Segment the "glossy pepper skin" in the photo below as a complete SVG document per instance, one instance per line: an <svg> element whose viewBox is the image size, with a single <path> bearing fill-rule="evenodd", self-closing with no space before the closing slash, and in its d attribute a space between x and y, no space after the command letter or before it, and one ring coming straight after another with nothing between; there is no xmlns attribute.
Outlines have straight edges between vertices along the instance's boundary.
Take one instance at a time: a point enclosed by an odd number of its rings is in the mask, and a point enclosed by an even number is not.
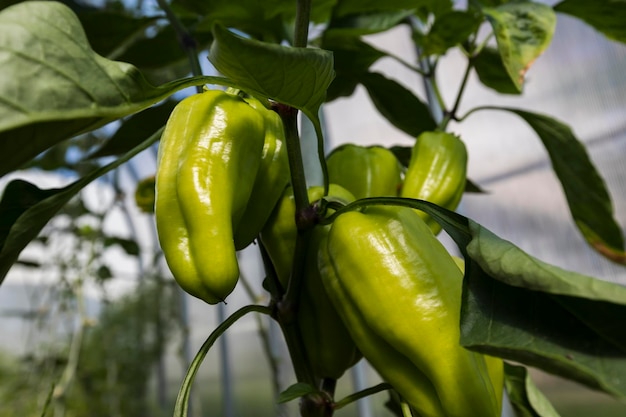
<svg viewBox="0 0 626 417"><path fill-rule="evenodd" d="M245 98L246 102L263 116L265 123L265 138L260 165L248 204L240 222L235 231L235 248L240 250L246 247L256 239L290 180L289 168L283 123L279 115L275 112L265 107L261 102L254 98Z"/></svg>
<svg viewBox="0 0 626 417"><path fill-rule="evenodd" d="M186 292L211 304L223 301L233 290L238 280L239 271L232 231L237 227L248 203L259 166L265 138L264 118L240 97L220 91L208 91L186 98L175 107L168 121L160 142L156 178L155 216L159 240L167 263L175 279Z"/></svg>
<svg viewBox="0 0 626 417"><path fill-rule="evenodd" d="M456 209L461 200L465 188L467 171L467 152L464 144L458 137L446 132L424 132L417 139L412 149L411 159L405 175L404 183L399 196L425 200L451 210ZM441 230L440 226L425 213L418 210L419 214L436 234Z"/></svg>
<svg viewBox="0 0 626 417"><path fill-rule="evenodd" d="M459 344L459 330L462 274L453 259L414 210L406 208L373 206L359 212L354 211L341 214L333 223L325 243L320 244L319 265L323 282L331 301L346 324L358 348L373 366L422 417L499 417L501 410L502 380L495 369L493 378L484 356L464 349Z"/></svg>
<svg viewBox="0 0 626 417"><path fill-rule="evenodd" d="M397 196L402 184L402 167L393 153L389 150L380 146L372 146L368 147L352 144L346 144L335 149L327 158L329 181L340 185L347 189L358 199L369 197Z"/></svg>
<svg viewBox="0 0 626 417"><path fill-rule="evenodd" d="M312 231L305 259L305 266L297 314L307 358L315 377L338 379L344 372L358 361L361 357L348 331L335 310L324 289L319 272L317 259L319 243L328 234L329 226L316 225ZM274 265L279 280L284 289L287 286L292 267L297 233L295 223L295 203L292 189L288 187L260 236ZM354 201L354 196L342 187L335 184L330 184L327 199L345 204ZM309 201L314 202L323 197L323 187L311 187L308 191Z"/></svg>

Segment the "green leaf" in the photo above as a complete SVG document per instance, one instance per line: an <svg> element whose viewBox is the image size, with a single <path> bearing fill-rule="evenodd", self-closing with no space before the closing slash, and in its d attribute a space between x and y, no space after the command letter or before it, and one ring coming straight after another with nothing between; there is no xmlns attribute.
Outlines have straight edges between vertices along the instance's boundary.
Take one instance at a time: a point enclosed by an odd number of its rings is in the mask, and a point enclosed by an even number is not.
<svg viewBox="0 0 626 417"><path fill-rule="evenodd" d="M316 388L306 383L297 383L290 386L285 390L279 394L277 401L279 404L288 402L306 395L311 394L318 392Z"/></svg>
<svg viewBox="0 0 626 417"><path fill-rule="evenodd" d="M531 379L525 367L513 365L505 362L504 366L505 374L505 385L508 396L516 415L522 417L559 417L559 415L547 399L535 385Z"/></svg>
<svg viewBox="0 0 626 417"><path fill-rule="evenodd" d="M434 130L436 125L431 115L428 107L410 91L395 81L387 78L381 74L377 73L369 73L358 76L361 82L367 90L372 101L380 113L389 120L391 124L413 137L417 137L421 133L425 131Z"/></svg>
<svg viewBox="0 0 626 417"><path fill-rule="evenodd" d="M413 11L405 11L378 12L353 14L335 18L331 21L325 32L325 36L350 36L354 37L364 35L377 33L386 31L400 24L407 18L413 14Z"/></svg>
<svg viewBox="0 0 626 417"><path fill-rule="evenodd" d="M63 188L43 190L34 185L22 180L13 180L6 187L0 200L0 284L4 279L7 273L27 244L35 238L50 219L83 188L96 179L129 160L140 152L147 148L159 139L162 131L159 131L122 157L110 164L97 169L79 180Z"/></svg>
<svg viewBox="0 0 626 417"><path fill-rule="evenodd" d="M555 11L568 14L582 20L602 33L609 38L624 43L626 42L626 5L626 1L622 0L596 0L592 1L584 0L564 0L554 6Z"/></svg>
<svg viewBox="0 0 626 417"><path fill-rule="evenodd" d="M318 120L318 110L325 99L326 91L334 76L332 52L310 48L296 48L272 44L244 38L234 34L221 25L216 25L213 32L215 39L208 58L218 71L230 78L243 90L255 96L270 98L301 110L313 121Z"/></svg>
<svg viewBox="0 0 626 417"><path fill-rule="evenodd" d="M574 221L588 243L598 252L609 259L617 263L626 264L626 253L624 249L624 241L621 229L614 217L614 211L609 193L604 181L590 159L584 146L575 136L568 126L554 119L547 116L511 108L501 108L516 114L525 120L535 131L542 141L549 155L554 170L563 188Z"/></svg>
<svg viewBox="0 0 626 417"><path fill-rule="evenodd" d="M494 8L484 8L483 12L491 23L498 44L498 48L504 65L511 79L518 90L522 90L525 75L532 63L540 56L550 43L556 26L556 16L552 8L543 4L523 1L521 2L507 3Z"/></svg>
<svg viewBox="0 0 626 417"><path fill-rule="evenodd" d="M503 63L498 50L488 47L484 47L479 54L472 59L473 64L477 74L482 84L500 93L518 95L522 93L511 79Z"/></svg>
<svg viewBox="0 0 626 417"><path fill-rule="evenodd" d="M427 35L414 34L414 39L421 47L424 55L444 55L447 50L465 42L471 34L477 30L482 20L480 16L466 11L461 11L455 10L442 15L437 18Z"/></svg>
<svg viewBox="0 0 626 417"><path fill-rule="evenodd" d="M137 112L165 98L181 88L221 80L215 77L199 77L175 81L156 88L149 85L138 70L129 64L107 60L91 50L84 32L75 14L61 3L46 1L27 1L0 11L0 44L5 58L0 88L0 176L20 167L38 154L62 140L78 134L92 130L118 118Z"/></svg>
<svg viewBox="0 0 626 417"><path fill-rule="evenodd" d="M136 146L165 125L169 117L177 102L172 100L167 100L160 104L154 106L132 116L125 120L120 127L103 146L87 157L90 159L123 154Z"/></svg>

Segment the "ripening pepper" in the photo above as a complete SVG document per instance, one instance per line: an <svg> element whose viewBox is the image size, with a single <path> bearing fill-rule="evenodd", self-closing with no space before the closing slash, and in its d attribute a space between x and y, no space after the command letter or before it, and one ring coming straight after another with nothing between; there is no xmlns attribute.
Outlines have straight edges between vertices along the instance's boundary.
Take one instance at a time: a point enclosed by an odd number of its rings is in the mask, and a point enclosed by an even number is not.
<svg viewBox="0 0 626 417"><path fill-rule="evenodd" d="M323 282L330 299L349 330L358 348L372 365L422 417L499 417L501 409L502 381L502 369L487 364L491 359L461 347L459 326L462 284L462 273L450 255L415 211L407 207L367 207L363 212L352 211L339 215L332 225L326 240L320 246L319 265Z"/></svg>
<svg viewBox="0 0 626 417"><path fill-rule="evenodd" d="M261 162L247 207L240 222L237 226L234 237L236 250L240 250L246 247L256 239L290 180L289 168L283 123L279 115L275 112L265 107L261 102L254 98L244 99L265 118L265 140L261 158Z"/></svg>
<svg viewBox="0 0 626 417"><path fill-rule="evenodd" d="M220 91L208 91L185 98L177 105L169 118L160 142L157 168L155 214L159 240L167 263L175 279L185 291L211 304L223 301L233 290L238 280L239 272L233 234L246 208L260 164L265 137L263 116L240 97Z"/></svg>
<svg viewBox="0 0 626 417"><path fill-rule="evenodd" d="M465 188L467 171L467 152L464 144L457 136L444 132L424 132L417 139L412 149L411 159L405 175L404 183L400 195L402 197L421 199L434 203L442 207L452 210L456 209L461 200ZM422 211L417 212L434 232L438 233L442 228L432 218Z"/></svg>
<svg viewBox="0 0 626 417"><path fill-rule="evenodd" d="M312 231L306 256L297 314L306 356L315 377L338 379L344 372L358 361L361 357L348 331L335 310L324 289L319 272L317 259L319 243L328 234L329 226L316 225ZM291 273L297 235L295 220L296 211L293 190L289 186L271 216L261 234L261 239L275 268L279 281L285 290ZM345 204L354 201L352 194L339 185L330 184L327 199ZM307 196L312 203L323 197L323 187L310 187Z"/></svg>
<svg viewBox="0 0 626 417"><path fill-rule="evenodd" d="M354 144L346 144L335 149L327 158L327 163L329 182L339 184L348 190L358 199L369 197L397 196L402 184L402 167L393 153L386 148L379 146L373 146L367 147Z"/></svg>

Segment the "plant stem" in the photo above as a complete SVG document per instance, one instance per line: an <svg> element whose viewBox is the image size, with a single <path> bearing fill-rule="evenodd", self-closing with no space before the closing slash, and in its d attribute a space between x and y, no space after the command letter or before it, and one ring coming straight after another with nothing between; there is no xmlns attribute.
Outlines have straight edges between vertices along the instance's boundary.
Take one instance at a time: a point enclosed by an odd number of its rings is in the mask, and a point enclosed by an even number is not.
<svg viewBox="0 0 626 417"><path fill-rule="evenodd" d="M192 75L197 76L202 75L202 71L198 56L197 45L196 41L175 14L169 5L166 0L157 0L158 5L164 12L167 18L177 34L179 43L180 43L181 47L187 54ZM195 86L198 93L202 93L202 86Z"/></svg>
<svg viewBox="0 0 626 417"><path fill-rule="evenodd" d="M308 44L308 33L310 14L311 4L311 0L298 0L297 2L295 26L294 37L294 47L306 47Z"/></svg>
<svg viewBox="0 0 626 417"><path fill-rule="evenodd" d="M446 115L442 121L439 126L441 130L445 130L449 121L456 118L456 114L459 108L462 97L466 87L470 72L473 66L471 59L468 59L468 63L458 92L456 98L455 102L452 108Z"/></svg>

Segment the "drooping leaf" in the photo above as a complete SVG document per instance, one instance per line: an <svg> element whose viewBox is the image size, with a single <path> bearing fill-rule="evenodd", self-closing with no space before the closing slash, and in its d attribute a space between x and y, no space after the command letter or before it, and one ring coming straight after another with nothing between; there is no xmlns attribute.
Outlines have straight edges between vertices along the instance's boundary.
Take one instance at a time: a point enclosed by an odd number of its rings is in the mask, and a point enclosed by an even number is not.
<svg viewBox="0 0 626 417"><path fill-rule="evenodd" d="M325 100L326 90L334 77L332 52L310 48L296 48L262 42L237 36L221 25L216 25L213 32L215 39L208 58L217 70L235 82L244 90L252 95L270 98L301 110L312 120L318 120L318 109Z"/></svg>
<svg viewBox="0 0 626 417"><path fill-rule="evenodd" d="M621 229L614 217L614 212L611 199L608 190L604 181L590 159L584 146L576 137L568 126L550 117L513 108L502 108L523 118L535 131L543 143L549 155L554 170L563 188L574 221L584 237L591 246L602 255L615 262L626 264L626 253L624 249L624 240Z"/></svg>
<svg viewBox="0 0 626 417"><path fill-rule="evenodd" d="M38 154L62 140L78 134L92 130L118 118L137 112L165 98L177 90L188 86L214 82L217 77L199 77L176 81L157 87L148 84L138 70L129 64L107 60L94 52L89 46L84 32L75 14L61 3L45 1L29 1L6 8L0 12L0 46L4 55L3 76L0 80L0 176L18 168Z"/></svg>
<svg viewBox="0 0 626 417"><path fill-rule="evenodd" d="M169 99L158 105L149 108L131 116L123 122L120 127L103 146L89 156L90 159L106 156L120 155L129 151L166 124L168 118L177 103L178 102Z"/></svg>
<svg viewBox="0 0 626 417"><path fill-rule="evenodd" d="M466 11L455 10L437 17L432 27L428 33L424 35L415 34L413 38L422 49L423 55L444 55L448 49L452 48L466 41L470 35L476 31L482 20L479 15Z"/></svg>
<svg viewBox="0 0 626 417"><path fill-rule="evenodd" d="M453 239L465 257L465 270L461 316L461 344L470 349L539 368L621 398L626 398L626 331L616 318L626 316L626 287L568 271L545 263L527 254L510 242L503 240L470 219L422 200L391 198L378 198L379 203L401 205L423 210L439 223ZM364 204L362 200L353 205Z"/></svg>
<svg viewBox="0 0 626 417"><path fill-rule="evenodd" d="M378 73L367 73L359 77L361 82L367 90L372 101L380 113L390 121L390 123L411 136L416 137L421 133L425 131L434 130L436 125L427 106L411 92L397 82Z"/></svg>
<svg viewBox="0 0 626 417"><path fill-rule="evenodd" d="M496 49L489 47L484 47L478 55L473 58L473 64L477 74L482 84L500 93L518 95L522 93L511 79L502 61L501 55Z"/></svg>
<svg viewBox="0 0 626 417"><path fill-rule="evenodd" d="M559 415L549 401L534 384L525 367L510 364L505 362L504 366L505 374L505 385L510 402L517 416L530 417L559 417Z"/></svg>
<svg viewBox="0 0 626 417"><path fill-rule="evenodd" d="M503 4L494 8L484 8L483 12L492 25L497 42L502 61L511 79L518 90L522 90L526 72L532 64L550 44L556 26L556 16L552 8L543 4L523 1Z"/></svg>
<svg viewBox="0 0 626 417"><path fill-rule="evenodd" d="M409 10L401 10L401 11L362 13L339 17L332 20L325 32L325 36L349 36L354 37L382 32L386 31L400 24L407 18L414 13Z"/></svg>
<svg viewBox="0 0 626 417"><path fill-rule="evenodd" d="M290 386L282 392L280 393L276 403L285 403L309 394L312 394L318 391L316 388L306 383L297 383Z"/></svg>
<svg viewBox="0 0 626 417"><path fill-rule="evenodd" d="M626 2L622 0L596 0L592 1L582 0L564 0L554 6L554 10L558 12L565 13L582 20L609 38L626 44L626 6Z"/></svg>
<svg viewBox="0 0 626 417"><path fill-rule="evenodd" d="M5 188L0 201L0 284L27 244L35 238L50 219L81 190L94 180L124 163L156 141L160 137L161 131L159 131L119 159L94 171L64 188L43 190L32 184L22 180L13 180Z"/></svg>

